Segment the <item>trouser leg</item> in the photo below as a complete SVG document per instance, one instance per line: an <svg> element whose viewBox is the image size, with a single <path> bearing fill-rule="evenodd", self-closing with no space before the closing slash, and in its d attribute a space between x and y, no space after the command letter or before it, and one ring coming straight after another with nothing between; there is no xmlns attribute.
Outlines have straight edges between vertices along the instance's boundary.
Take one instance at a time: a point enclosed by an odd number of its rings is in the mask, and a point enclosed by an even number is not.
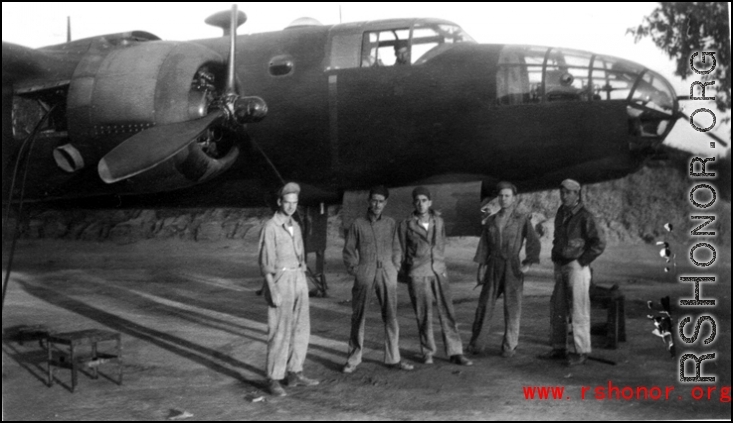
<svg viewBox="0 0 733 423"><path fill-rule="evenodd" d="M502 351L512 351L517 347L519 338L521 313L523 290L523 275L519 277L515 276L510 266L506 266L504 274L504 304L505 332L502 345Z"/></svg>
<svg viewBox="0 0 733 423"><path fill-rule="evenodd" d="M268 307L268 337L267 360L266 366L267 372L267 378L275 380L284 379L289 357L292 330L293 326L293 311L295 287L290 272L281 275L274 285L281 297L281 305L278 307Z"/></svg>
<svg viewBox="0 0 733 423"><path fill-rule="evenodd" d="M455 317L450 288L447 278L434 277L431 282L435 295L438 313L442 331L443 340L445 347L446 353L449 357L455 355L463 354L462 342Z"/></svg>
<svg viewBox="0 0 733 423"><path fill-rule="evenodd" d="M555 284L551 299L550 305L551 319L550 318L551 327L550 342L553 348L558 349L566 349L567 326L568 304L566 296L567 290L566 282L563 273L562 268L559 264L555 264L554 268Z"/></svg>
<svg viewBox="0 0 733 423"><path fill-rule="evenodd" d="M376 289L376 293L380 304L382 317L385 329L385 346L384 361L388 364L394 364L399 363L401 359L399 349L399 326L397 318L397 284L396 280L391 280L385 271L377 272Z"/></svg>
<svg viewBox="0 0 733 423"><path fill-rule="evenodd" d="M309 296L308 287L304 271L293 272L295 279L294 290L295 296L293 304L293 322L291 346L290 354L288 358L287 371L297 373L302 371L306 356L309 343L310 331L309 304Z"/></svg>
<svg viewBox="0 0 733 423"><path fill-rule="evenodd" d="M433 296L428 277L415 277L411 279L408 290L416 317L419 332L421 347L421 353L424 355L434 355L436 351L435 343L432 325L432 308Z"/></svg>
<svg viewBox="0 0 733 423"><path fill-rule="evenodd" d="M490 321L494 312L495 304L500 292L500 285L490 272L493 270L493 266L487 270L481 292L479 298L472 329L472 337L469 345L471 349L478 351L484 348L488 341L490 330Z"/></svg>
<svg viewBox="0 0 733 423"><path fill-rule="evenodd" d="M577 261L573 261L566 266L568 268L567 277L572 303L571 313L572 317L573 339L576 352L586 354L591 353L590 320L590 300L589 296L590 278L590 266L581 266Z"/></svg>
<svg viewBox="0 0 733 423"><path fill-rule="evenodd" d="M370 300L373 284L361 283L356 279L352 291L352 308L351 329L349 341L349 348L347 362L348 365L355 366L361 363L362 359L365 321L367 306Z"/></svg>

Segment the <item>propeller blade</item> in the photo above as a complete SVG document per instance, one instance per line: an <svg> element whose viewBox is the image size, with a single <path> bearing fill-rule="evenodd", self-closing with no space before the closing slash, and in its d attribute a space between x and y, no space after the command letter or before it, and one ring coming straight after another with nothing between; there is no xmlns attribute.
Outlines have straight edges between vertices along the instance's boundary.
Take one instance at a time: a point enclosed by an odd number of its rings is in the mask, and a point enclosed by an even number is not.
<svg viewBox="0 0 733 423"><path fill-rule="evenodd" d="M236 42L238 17L237 10L237 5L233 3L231 11L230 26L229 33L230 31L230 47L227 72L227 76L225 94L226 95L236 94L235 85L235 68L236 60L235 56L236 52Z"/></svg>
<svg viewBox="0 0 733 423"><path fill-rule="evenodd" d="M218 12L208 17L205 21L206 24L214 26L223 29L223 36L225 37L230 35L231 23L231 12L228 10L224 10L226 11ZM246 13L239 11L237 14L237 26L240 26L246 22L247 18Z"/></svg>
<svg viewBox="0 0 733 423"><path fill-rule="evenodd" d="M224 111L216 111L200 119L166 125L156 126L138 133L124 141L104 156L98 164L98 172L102 180L109 184L129 178L150 169L172 157L198 138L206 130L213 124L224 116Z"/></svg>
<svg viewBox="0 0 733 423"><path fill-rule="evenodd" d="M710 132L705 132L705 134L720 144L725 147L728 147L728 143L716 135ZM678 112L678 117L681 118L685 118L685 120L689 121L691 120L690 116L689 116L683 112L679 111Z"/></svg>

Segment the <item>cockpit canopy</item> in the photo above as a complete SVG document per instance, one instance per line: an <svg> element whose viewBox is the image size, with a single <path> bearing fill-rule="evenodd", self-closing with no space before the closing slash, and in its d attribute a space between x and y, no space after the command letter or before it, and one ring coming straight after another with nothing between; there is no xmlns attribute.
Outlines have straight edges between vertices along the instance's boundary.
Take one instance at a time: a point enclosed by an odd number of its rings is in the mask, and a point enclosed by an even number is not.
<svg viewBox="0 0 733 423"><path fill-rule="evenodd" d="M430 23L419 23L410 28L365 31L362 46L360 67L387 66L414 64L419 65L440 52L445 48L457 43L468 42L476 43L473 39L458 26L454 24L434 22Z"/></svg>
<svg viewBox="0 0 733 423"><path fill-rule="evenodd" d="M332 38L329 70L362 67L389 67L397 65L420 65L451 46L460 43L476 43L459 25L439 19L397 19L388 21L352 23L334 26Z"/></svg>

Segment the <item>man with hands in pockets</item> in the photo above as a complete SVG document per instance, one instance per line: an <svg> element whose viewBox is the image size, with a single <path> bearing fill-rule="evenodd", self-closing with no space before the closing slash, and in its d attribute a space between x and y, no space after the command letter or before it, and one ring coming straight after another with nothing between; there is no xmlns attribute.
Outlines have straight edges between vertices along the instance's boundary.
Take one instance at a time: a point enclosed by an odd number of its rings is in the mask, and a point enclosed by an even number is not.
<svg viewBox="0 0 733 423"><path fill-rule="evenodd" d="M311 386L318 385L319 381L307 378L302 373L309 342L310 329L308 288L305 272L305 252L300 225L292 218L297 209L300 186L292 182L283 186L278 194L279 211L264 225L260 238L259 264L265 279L264 294L268 304L268 333L266 370L270 394L284 397L286 393L279 381L285 378L287 386Z"/></svg>
<svg viewBox="0 0 733 423"><path fill-rule="evenodd" d="M343 368L343 372L349 374L354 372L362 360L366 311L374 290L378 298L385 330L384 359L386 366L401 370L413 370L413 365L401 361L399 349L399 326L397 318L397 275L401 257L399 241L395 235L396 223L392 218L381 215L389 197L389 190L381 185L370 189L368 201L368 208L366 216L357 218L350 227L343 250L343 259L349 273L355 277L352 293L352 315L347 362Z"/></svg>
<svg viewBox="0 0 733 423"><path fill-rule="evenodd" d="M581 186L576 180L566 179L561 183L560 192L562 204L556 215L553 245L551 256L554 265L555 285L551 300L551 336L552 350L539 357L546 359L566 359L569 366L584 364L591 351L590 320L590 302L589 291L591 279L590 263L596 259L606 249L603 233L597 225L593 214L585 208L581 196ZM575 354L570 354L566 351L567 325L567 318L571 319Z"/></svg>

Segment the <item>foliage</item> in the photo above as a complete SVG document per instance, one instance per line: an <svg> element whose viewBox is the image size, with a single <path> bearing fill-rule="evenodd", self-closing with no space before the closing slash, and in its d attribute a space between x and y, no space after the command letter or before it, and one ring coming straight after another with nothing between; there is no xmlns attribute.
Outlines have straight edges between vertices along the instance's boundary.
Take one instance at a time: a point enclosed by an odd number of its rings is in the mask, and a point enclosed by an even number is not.
<svg viewBox="0 0 733 423"><path fill-rule="evenodd" d="M714 86L717 106L722 111L731 110L731 79L730 58L731 50L729 30L729 11L727 2L660 2L658 7L636 28L628 28L627 33L633 34L636 42L645 37L650 37L658 47L666 52L670 58L676 60L677 68L675 73L684 79L691 76L700 81L715 81L715 85L707 88L706 96L711 96ZM704 65L700 62L703 51L715 51L716 67L709 75L699 75L692 70L690 64L691 55L697 51L695 67L699 70L708 70L711 65L709 55Z"/></svg>
<svg viewBox="0 0 733 423"><path fill-rule="evenodd" d="M728 149L726 155L723 157L718 159L720 163L717 168L719 172L718 175L718 186L721 193L721 197L725 199L730 202L731 200L731 149Z"/></svg>

